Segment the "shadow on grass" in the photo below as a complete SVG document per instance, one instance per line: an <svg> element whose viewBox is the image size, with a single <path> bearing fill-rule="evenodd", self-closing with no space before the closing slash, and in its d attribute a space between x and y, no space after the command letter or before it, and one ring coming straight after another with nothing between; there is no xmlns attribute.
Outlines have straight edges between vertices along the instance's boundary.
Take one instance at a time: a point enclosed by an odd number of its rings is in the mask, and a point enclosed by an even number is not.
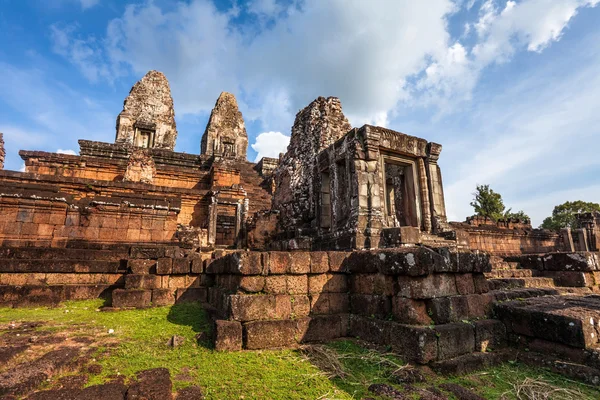
<svg viewBox="0 0 600 400"><path fill-rule="evenodd" d="M167 320L171 323L184 326L190 326L197 334L198 343L204 347L212 349L214 346L211 339L212 337L212 326L208 314L200 302L185 302L176 304L171 307L167 316Z"/></svg>

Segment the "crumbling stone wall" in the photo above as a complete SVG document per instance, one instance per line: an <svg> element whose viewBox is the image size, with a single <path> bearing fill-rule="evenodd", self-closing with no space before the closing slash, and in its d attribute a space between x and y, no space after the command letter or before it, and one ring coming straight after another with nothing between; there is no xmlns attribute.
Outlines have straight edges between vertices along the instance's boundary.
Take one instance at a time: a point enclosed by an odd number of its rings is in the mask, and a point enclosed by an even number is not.
<svg viewBox="0 0 600 400"><path fill-rule="evenodd" d="M34 246L41 247L64 247L78 243L93 243L97 244L150 242L157 243L174 241L177 228L177 217L181 202L177 199L162 199L150 196L140 197L122 195L107 197L97 195L75 200L72 195L47 186L44 190L36 186L18 185L13 186L1 185L0 190L0 243L6 247Z"/></svg>
<svg viewBox="0 0 600 400"><path fill-rule="evenodd" d="M506 223L495 224L485 223L473 225L474 219L469 223L459 223L453 222L450 224L452 228L457 231L465 238L468 248L487 252L493 255L502 256L524 254L536 254L555 251L572 251L563 234L546 230L534 229L520 224L509 224L508 227L501 227Z"/></svg>
<svg viewBox="0 0 600 400"><path fill-rule="evenodd" d="M490 293L483 273L491 268L488 257L482 254L450 252L446 249L406 248L400 251L324 252L252 252L235 253L212 260L204 270L214 284L208 288L208 300L217 310L215 339L217 350L231 350L294 347L301 343L326 341L341 337L354 336L392 348L407 359L422 363L444 360L477 351L485 351L503 339L501 323L484 319L490 315L494 294ZM499 335L490 335L490 327L499 330ZM474 321L465 325L464 320Z"/></svg>
<svg viewBox="0 0 600 400"><path fill-rule="evenodd" d="M343 113L341 104L339 99L334 97L324 98L320 96L297 114L292 129L290 143L286 152L274 173L274 179L276 188L273 200L273 208L280 212L280 229L285 230L316 228L317 205L315 195L319 193L320 177L315 174L318 153L339 139L351 129L349 122Z"/></svg>
<svg viewBox="0 0 600 400"><path fill-rule="evenodd" d="M234 95L223 91L217 100L215 106L212 111L205 131L202 137L201 146L201 154L209 156L215 156L242 160L246 160L246 156L248 144L248 139L242 114L239 110L237 102Z"/></svg>
<svg viewBox="0 0 600 400"><path fill-rule="evenodd" d="M116 127L116 143L151 148L174 150L177 136L174 107L169 84L164 74L158 71L150 71L139 81L133 86L129 94L125 99L123 109L117 118Z"/></svg>

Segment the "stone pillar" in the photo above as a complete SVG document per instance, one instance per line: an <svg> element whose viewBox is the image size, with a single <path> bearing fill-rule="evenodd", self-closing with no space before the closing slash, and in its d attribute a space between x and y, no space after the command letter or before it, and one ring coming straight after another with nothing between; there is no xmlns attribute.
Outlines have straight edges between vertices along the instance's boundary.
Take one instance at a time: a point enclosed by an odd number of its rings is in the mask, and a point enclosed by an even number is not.
<svg viewBox="0 0 600 400"><path fill-rule="evenodd" d="M215 192L211 196L211 202L209 206L208 225L208 243L209 247L214 247L216 243L216 239L217 217L218 213L217 210L218 204Z"/></svg>
<svg viewBox="0 0 600 400"><path fill-rule="evenodd" d="M5 157L5 145L3 137L3 133L0 133L0 169L4 169Z"/></svg>
<svg viewBox="0 0 600 400"><path fill-rule="evenodd" d="M564 251L571 252L572 252L576 251L573 240L572 233L570 228L564 228L560 230L560 233L562 240L564 248Z"/></svg>
<svg viewBox="0 0 600 400"><path fill-rule="evenodd" d="M431 233L432 229L431 206L426 167L423 158L419 158L418 161L419 187L420 185L422 208L422 230L428 233Z"/></svg>
<svg viewBox="0 0 600 400"><path fill-rule="evenodd" d="M588 243L588 239L586 229L575 229L574 232L577 238L578 247L575 251L590 251Z"/></svg>
<svg viewBox="0 0 600 400"><path fill-rule="evenodd" d="M441 145L434 143L428 143L427 174L429 185L430 202L431 212L432 232L437 233L442 232L448 230L448 228L444 196L441 171L437 163L442 149Z"/></svg>

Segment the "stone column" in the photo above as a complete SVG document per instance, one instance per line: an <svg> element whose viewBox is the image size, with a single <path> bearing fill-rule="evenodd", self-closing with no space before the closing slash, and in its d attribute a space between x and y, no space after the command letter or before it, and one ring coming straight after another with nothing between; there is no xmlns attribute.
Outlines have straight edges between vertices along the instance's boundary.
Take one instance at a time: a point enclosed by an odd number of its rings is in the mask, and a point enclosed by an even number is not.
<svg viewBox="0 0 600 400"><path fill-rule="evenodd" d="M3 133L0 133L0 169L4 169L5 157L5 144L3 138Z"/></svg>
<svg viewBox="0 0 600 400"><path fill-rule="evenodd" d="M422 225L421 229L427 233L431 233L432 229L431 208L427 174L425 163L423 158L418 158L418 166L419 182L422 206Z"/></svg>
<svg viewBox="0 0 600 400"><path fill-rule="evenodd" d="M429 186L432 228L433 233L437 233L442 232L448 229L444 195L443 190L442 178L441 171L437 163L442 149L441 145L434 143L429 143L427 151L428 154L426 166Z"/></svg>
<svg viewBox="0 0 600 400"><path fill-rule="evenodd" d="M571 252L577 251L575 249L575 248L573 240L572 233L570 228L564 228L560 230L560 233L564 248L564 251Z"/></svg>
<svg viewBox="0 0 600 400"><path fill-rule="evenodd" d="M216 196L216 193L213 193L211 197L211 202L209 206L208 225L208 244L210 247L214 247L216 243L216 237L217 217L218 213L217 210L218 204Z"/></svg>

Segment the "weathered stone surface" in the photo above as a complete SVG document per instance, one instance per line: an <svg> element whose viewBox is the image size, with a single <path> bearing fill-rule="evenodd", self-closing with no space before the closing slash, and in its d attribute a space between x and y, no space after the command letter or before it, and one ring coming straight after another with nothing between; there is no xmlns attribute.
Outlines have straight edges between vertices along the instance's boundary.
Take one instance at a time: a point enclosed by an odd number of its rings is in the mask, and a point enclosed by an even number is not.
<svg viewBox="0 0 600 400"><path fill-rule="evenodd" d="M276 348L289 347L297 344L297 325L296 321L290 320L283 320L279 321L257 321L244 324L244 340L245 348L251 350Z"/></svg>
<svg viewBox="0 0 600 400"><path fill-rule="evenodd" d="M242 160L246 160L246 156L248 144L248 139L243 118L234 95L223 91L220 95L212 111L205 131L202 137L201 148L201 154Z"/></svg>
<svg viewBox="0 0 600 400"><path fill-rule="evenodd" d="M439 297L453 296L457 294L456 283L453 274L434 274L422 277L398 276L399 296L417 299L429 299Z"/></svg>
<svg viewBox="0 0 600 400"><path fill-rule="evenodd" d="M174 291L171 289L152 289L152 306L161 306L174 305L175 301Z"/></svg>
<svg viewBox="0 0 600 400"><path fill-rule="evenodd" d="M217 320L215 324L215 349L218 351L240 351L242 348L242 324L237 321L233 321Z"/></svg>
<svg viewBox="0 0 600 400"><path fill-rule="evenodd" d="M115 289L112 293L112 306L116 308L145 308L150 307L151 303L152 295L152 290L135 290Z"/></svg>
<svg viewBox="0 0 600 400"><path fill-rule="evenodd" d="M481 352L485 352L489 350L496 350L502 347L506 344L507 334L505 325L501 322L496 320L481 320L473 322L475 329L475 350Z"/></svg>
<svg viewBox="0 0 600 400"><path fill-rule="evenodd" d="M126 182L138 182L151 184L154 183L154 178L156 174L156 167L152 157L146 149L136 149L131 153L123 179Z"/></svg>
<svg viewBox="0 0 600 400"><path fill-rule="evenodd" d="M316 217L317 213L314 193L318 193L317 189L320 185L320 178L314 176L315 167L318 153L341 137L350 130L351 126L343 113L340 101L334 97L325 98L319 97L298 113L292 128L290 143L288 149L274 174L276 188L273 201L273 208L280 211L279 222L283 230L294 229L304 226Z"/></svg>
<svg viewBox="0 0 600 400"><path fill-rule="evenodd" d="M5 155L5 143L3 137L3 133L0 133L0 170L3 169L4 169Z"/></svg>
<svg viewBox="0 0 600 400"><path fill-rule="evenodd" d="M151 399L172 400L172 382L170 378L170 371L166 368L158 368L137 373L137 381L130 386L127 392L126 400L140 400Z"/></svg>
<svg viewBox="0 0 600 400"><path fill-rule="evenodd" d="M392 310L395 320L401 323L411 325L431 325L433 321L428 314L427 306L424 301L410 299L397 296L394 296L392 303Z"/></svg>
<svg viewBox="0 0 600 400"><path fill-rule="evenodd" d="M139 81L133 87L124 102L123 110L117 118L117 135L116 142L141 147L174 150L177 136L174 107L169 85L167 79L160 71L150 71Z"/></svg>
<svg viewBox="0 0 600 400"><path fill-rule="evenodd" d="M475 334L474 327L467 323L455 323L451 324L448 324L436 326L434 329L438 338L438 360L444 360L456 357L465 354L472 353L475 349Z"/></svg>

